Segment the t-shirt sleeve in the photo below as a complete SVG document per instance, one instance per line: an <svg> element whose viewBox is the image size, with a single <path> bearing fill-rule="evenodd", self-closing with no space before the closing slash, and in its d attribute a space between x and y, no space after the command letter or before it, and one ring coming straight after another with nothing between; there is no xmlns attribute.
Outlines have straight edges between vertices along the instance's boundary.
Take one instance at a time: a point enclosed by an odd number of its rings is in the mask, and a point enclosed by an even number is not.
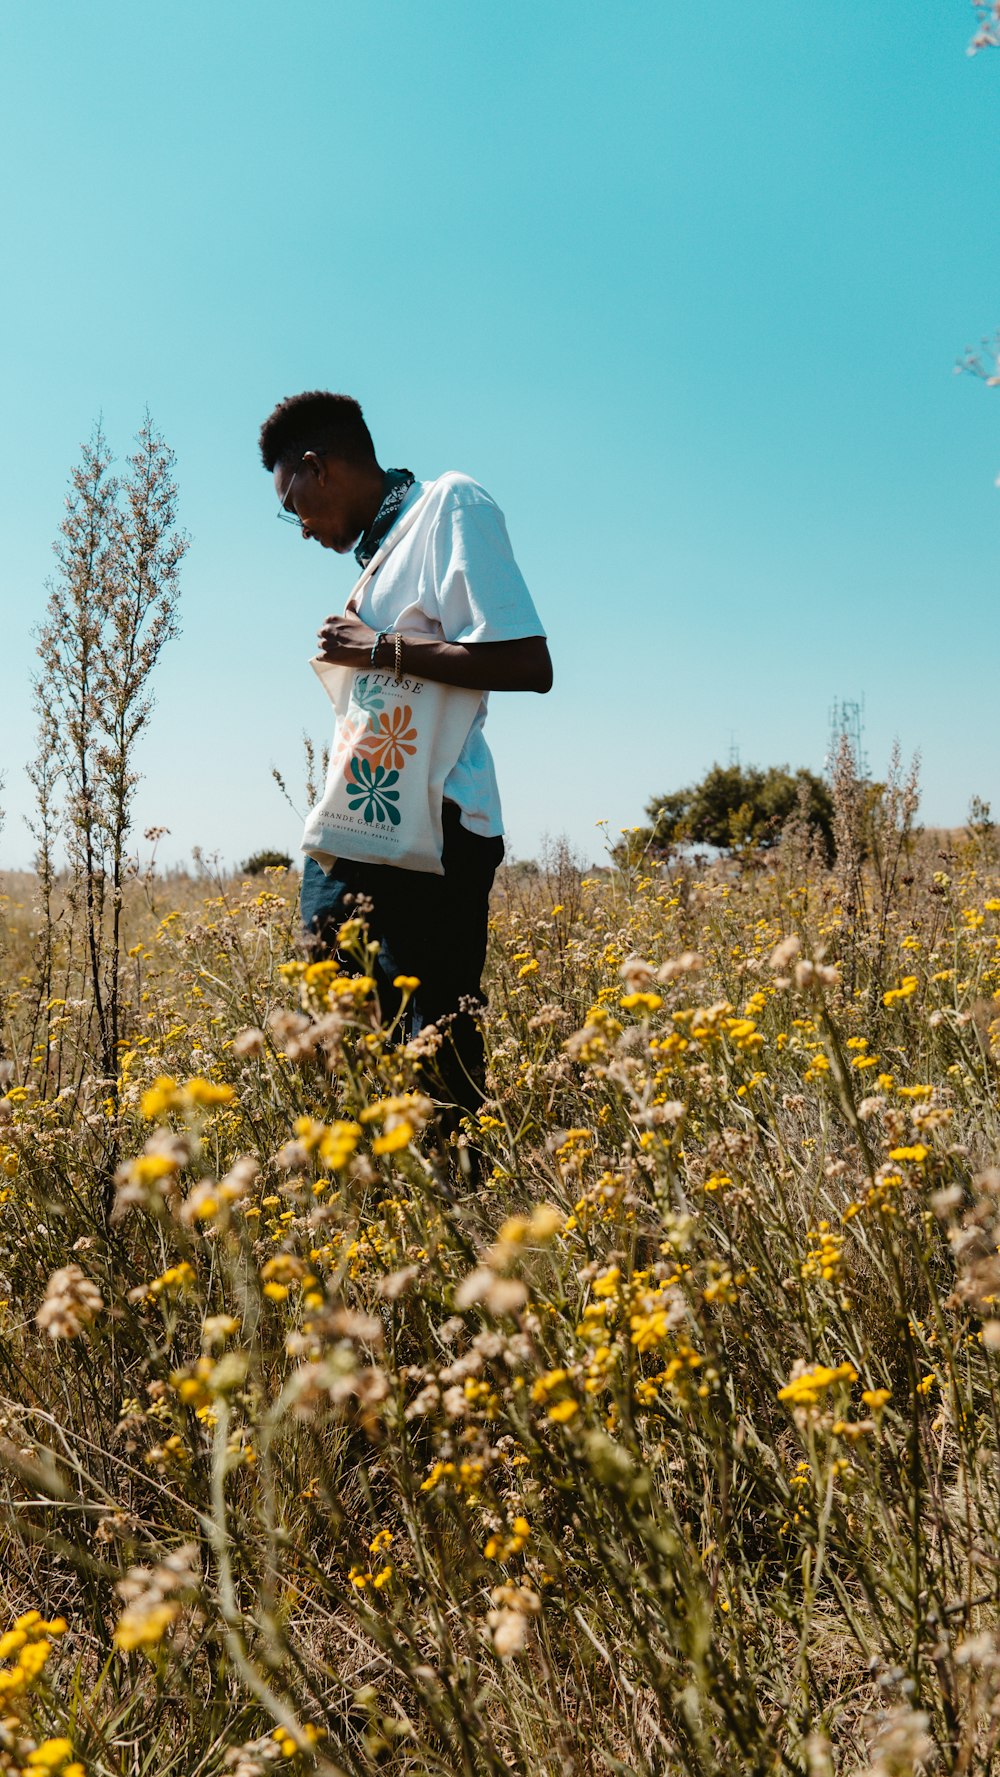
<svg viewBox="0 0 1000 1777"><path fill-rule="evenodd" d="M435 589L440 623L447 641L471 644L516 640L545 635L530 594L513 555L502 511L493 501L488 499L453 505L439 516L435 541Z"/></svg>

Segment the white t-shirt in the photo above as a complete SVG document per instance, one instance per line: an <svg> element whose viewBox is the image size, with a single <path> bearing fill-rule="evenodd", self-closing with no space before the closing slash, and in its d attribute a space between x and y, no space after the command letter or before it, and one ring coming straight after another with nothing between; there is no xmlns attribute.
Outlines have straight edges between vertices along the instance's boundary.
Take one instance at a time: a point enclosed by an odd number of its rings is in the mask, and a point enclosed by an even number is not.
<svg viewBox="0 0 1000 1777"><path fill-rule="evenodd" d="M396 521L430 488L426 507L362 590L359 600L351 607L371 629L471 644L509 641L545 635L529 592L515 561L501 510L481 485L460 472L447 472L432 483L413 483ZM456 765L445 781L443 797L458 804L462 826L486 838L502 834L502 813L492 757L483 732L489 695L485 691Z"/></svg>

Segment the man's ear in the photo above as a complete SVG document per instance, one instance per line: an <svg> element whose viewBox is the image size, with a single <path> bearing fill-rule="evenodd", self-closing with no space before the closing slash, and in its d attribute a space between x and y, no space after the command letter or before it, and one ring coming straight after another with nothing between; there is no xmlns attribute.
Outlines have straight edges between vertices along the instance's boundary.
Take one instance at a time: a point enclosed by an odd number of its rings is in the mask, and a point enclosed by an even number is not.
<svg viewBox="0 0 1000 1777"><path fill-rule="evenodd" d="M317 482L321 484L326 480L326 465L323 457L314 451L310 450L304 453L302 460L302 468L307 468Z"/></svg>

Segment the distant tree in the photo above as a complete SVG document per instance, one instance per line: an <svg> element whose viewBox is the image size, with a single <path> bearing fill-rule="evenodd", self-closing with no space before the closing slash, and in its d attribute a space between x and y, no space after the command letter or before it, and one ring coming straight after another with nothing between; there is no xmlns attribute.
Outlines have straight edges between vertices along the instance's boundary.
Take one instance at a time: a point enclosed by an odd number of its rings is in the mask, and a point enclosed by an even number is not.
<svg viewBox="0 0 1000 1777"><path fill-rule="evenodd" d="M241 866L242 873L253 875L261 874L266 870L272 868L280 868L287 869L291 868L292 860L288 854L275 850L264 849L251 855Z"/></svg>
<svg viewBox="0 0 1000 1777"><path fill-rule="evenodd" d="M977 19L977 29L968 47L967 54L974 55L983 48L1000 46L1000 0L972 0Z"/></svg>
<svg viewBox="0 0 1000 1777"><path fill-rule="evenodd" d="M694 792L689 788L656 799L646 806L647 818L653 822L652 837L654 845L658 843L668 845L677 841L681 836L681 829L688 813Z"/></svg>
<svg viewBox="0 0 1000 1777"><path fill-rule="evenodd" d="M647 806L649 846L653 852L683 843L707 844L728 851L749 846L766 849L776 844L787 821L800 813L829 861L833 854L833 804L825 781L803 768L793 771L786 766L759 767L715 764L697 786L655 798Z"/></svg>

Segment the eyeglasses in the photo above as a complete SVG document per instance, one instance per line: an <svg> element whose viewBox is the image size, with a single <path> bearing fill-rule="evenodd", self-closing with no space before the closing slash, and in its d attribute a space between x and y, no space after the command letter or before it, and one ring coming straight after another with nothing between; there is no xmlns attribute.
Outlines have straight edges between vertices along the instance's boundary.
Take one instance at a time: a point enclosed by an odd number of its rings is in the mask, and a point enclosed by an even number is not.
<svg viewBox="0 0 1000 1777"><path fill-rule="evenodd" d="M296 526L301 529L302 521L296 512L287 510L283 504L276 516L282 521ZM293 472L286 495L286 500L301 467L301 462Z"/></svg>

